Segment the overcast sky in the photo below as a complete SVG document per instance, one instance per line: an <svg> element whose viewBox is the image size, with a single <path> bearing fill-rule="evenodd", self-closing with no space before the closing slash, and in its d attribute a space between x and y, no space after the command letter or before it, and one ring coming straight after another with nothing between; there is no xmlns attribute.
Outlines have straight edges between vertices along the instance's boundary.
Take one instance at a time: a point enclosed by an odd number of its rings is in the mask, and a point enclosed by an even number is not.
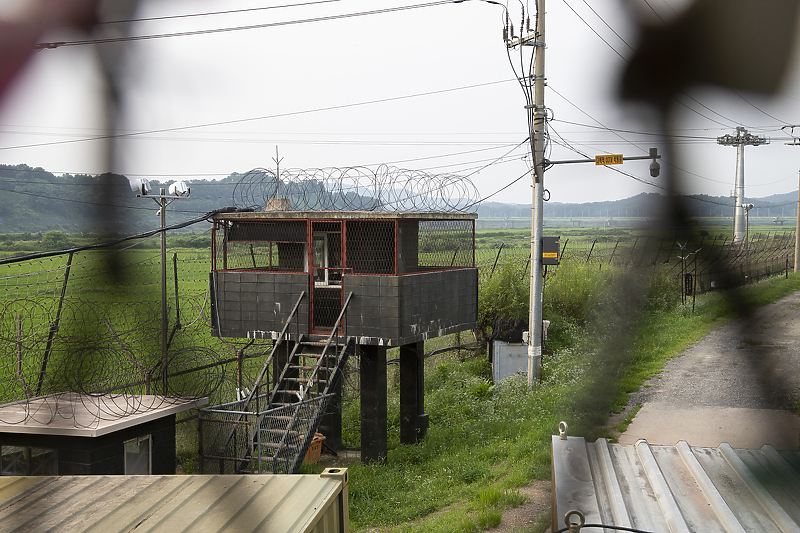
<svg viewBox="0 0 800 533"><path fill-rule="evenodd" d="M304 23L136 41L125 46L127 56L122 131L138 135L118 140L119 155L114 171L133 177L164 179L218 178L257 167L274 168L276 146L284 168L338 167L386 164L434 173L469 174L484 199L528 172L524 96L514 77L502 38L503 8L474 0L466 2ZM548 0L546 18L546 104L552 111L550 160L582 158L563 143L589 156L606 153L645 155L650 146L664 147L647 112L615 98L619 77L637 42L635 17L655 17L644 0ZM36 53L3 101L0 111L0 163L39 166L55 174L105 172L104 141L86 140L103 133L102 80L97 45L64 46ZM712 88L693 89L674 119L675 132L683 136L676 157L661 164L678 166L684 192L727 196L735 186L736 148L717 145L716 138L744 125L752 133L771 137L771 145L746 148L746 185L749 198L797 190L800 147L789 147L782 126L800 123L800 74L795 60L779 95L771 98ZM137 19L270 7L242 12L135 22L130 30L136 36L301 21L424 3L393 0L237 0L160 0L140 2ZM558 165L545 174L552 201L581 202L618 199L659 189L595 165ZM530 204L530 177L525 177L490 200ZM667 21L688 3L678 0L649 0L649 6ZM88 37L69 29L43 34L42 41L72 41ZM650 181L647 160L624 163L624 171ZM8 16L22 0L0 0L0 15ZM516 28L520 23L519 1L508 3Z"/></svg>

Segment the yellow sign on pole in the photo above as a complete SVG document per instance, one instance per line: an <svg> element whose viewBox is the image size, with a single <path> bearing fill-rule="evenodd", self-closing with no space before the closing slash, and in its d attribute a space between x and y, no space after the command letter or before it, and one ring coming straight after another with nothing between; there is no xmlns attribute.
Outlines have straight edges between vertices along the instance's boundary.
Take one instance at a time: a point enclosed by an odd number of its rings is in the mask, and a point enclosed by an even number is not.
<svg viewBox="0 0 800 533"><path fill-rule="evenodd" d="M623 154L612 154L608 155L601 155L595 156L595 165L604 165L623 164Z"/></svg>

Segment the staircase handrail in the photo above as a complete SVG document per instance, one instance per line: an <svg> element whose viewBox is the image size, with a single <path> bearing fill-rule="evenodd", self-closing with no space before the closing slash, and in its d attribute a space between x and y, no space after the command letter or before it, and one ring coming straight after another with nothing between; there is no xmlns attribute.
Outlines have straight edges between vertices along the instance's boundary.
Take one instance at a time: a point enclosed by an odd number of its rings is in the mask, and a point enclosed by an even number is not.
<svg viewBox="0 0 800 533"><path fill-rule="evenodd" d="M316 376L328 349L331 346L334 334L336 334L338 339L338 330L353 295L352 290L348 295L345 301L334 325L326 341L319 359L310 377L306 388L302 390L301 400L305 400L311 384Z"/></svg>

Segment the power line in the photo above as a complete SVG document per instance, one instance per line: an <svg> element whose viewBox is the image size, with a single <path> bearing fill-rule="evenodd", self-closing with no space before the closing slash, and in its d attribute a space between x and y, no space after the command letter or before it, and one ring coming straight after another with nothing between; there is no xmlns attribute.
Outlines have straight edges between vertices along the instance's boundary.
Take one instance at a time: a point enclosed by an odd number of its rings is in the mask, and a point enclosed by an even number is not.
<svg viewBox="0 0 800 533"><path fill-rule="evenodd" d="M644 2L650 9L661 21L664 25L667 25L667 23L648 1L649 0L643 0Z"/></svg>
<svg viewBox="0 0 800 533"><path fill-rule="evenodd" d="M600 126L587 124L559 119L552 119L552 122L558 122L582 127L607 131L610 133L624 133L647 136L656 136L664 138L672 138L698 140L707 140L716 142L717 136L710 137L706 136L698 136L671 134L663 132L655 132L631 130L615 128L611 128L606 126ZM707 131L705 128L703 131Z"/></svg>
<svg viewBox="0 0 800 533"><path fill-rule="evenodd" d="M563 2L586 26L625 62L629 61L607 41L569 4L566 0L563 0Z"/></svg>
<svg viewBox="0 0 800 533"><path fill-rule="evenodd" d="M563 0L564 4L599 38L626 63L630 62L592 27L566 0ZM681 91L683 95L709 111L732 123L734 125L739 123L713 110L685 92ZM703 114L674 97L674 101L702 117L710 121L725 127L730 128L731 124L724 124L709 117ZM601 16L584 0L583 0L592 12L624 43L632 50L631 45L616 32L605 19ZM653 8L649 3L647 4L665 25L667 24Z"/></svg>
<svg viewBox="0 0 800 533"><path fill-rule="evenodd" d="M225 125L236 124L322 112L376 104L434 95L494 85L517 80L499 80L495 81L453 88L372 100L303 110L269 115L191 125L123 133L107 134L98 135L90 137L24 145L19 145L7 147L0 147L0 151L27 148L31 148L66 144L114 139L123 139L155 134Z"/></svg>
<svg viewBox="0 0 800 533"><path fill-rule="evenodd" d="M456 3L454 0L441 0L438 1L366 11L293 20L240 26L158 34L102 38L55 42L46 42L35 45L35 49L41 50L46 49L53 49L68 46L77 46L150 40L166 38L181 37L216 34L239 31L270 28L343 19L389 13Z"/></svg>
<svg viewBox="0 0 800 533"><path fill-rule="evenodd" d="M782 121L776 117L768 113L754 104L748 100L739 92L734 90L733 92L743 100L758 111L767 116L779 122L785 124L789 123L786 121Z"/></svg>
<svg viewBox="0 0 800 533"><path fill-rule="evenodd" d="M634 48L618 33L606 22L604 18L597 13L586 0L583 0L584 4L608 27L631 51L634 51Z"/></svg>
<svg viewBox="0 0 800 533"><path fill-rule="evenodd" d="M296 7L304 7L322 4L336 3L343 0L318 0L301 3L280 5L219 11L198 13L193 13L178 15L173 15L141 18L122 20L102 21L97 23L97 25L122 24L136 22L143 22L192 18L208 16L213 16L254 12Z"/></svg>

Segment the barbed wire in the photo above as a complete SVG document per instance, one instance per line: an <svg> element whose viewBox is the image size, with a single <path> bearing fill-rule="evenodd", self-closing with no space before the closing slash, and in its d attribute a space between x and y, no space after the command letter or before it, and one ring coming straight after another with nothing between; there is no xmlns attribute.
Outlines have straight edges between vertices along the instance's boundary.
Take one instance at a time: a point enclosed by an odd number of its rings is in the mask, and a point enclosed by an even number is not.
<svg viewBox="0 0 800 533"><path fill-rule="evenodd" d="M480 194L472 182L465 177L446 173L436 174L381 165L374 169L363 167L300 169L280 170L280 181L273 170L258 168L248 171L235 186L232 200L235 207L241 209L265 210L269 200L288 197L293 209L304 211L404 211L427 212L463 212L480 202Z"/></svg>

